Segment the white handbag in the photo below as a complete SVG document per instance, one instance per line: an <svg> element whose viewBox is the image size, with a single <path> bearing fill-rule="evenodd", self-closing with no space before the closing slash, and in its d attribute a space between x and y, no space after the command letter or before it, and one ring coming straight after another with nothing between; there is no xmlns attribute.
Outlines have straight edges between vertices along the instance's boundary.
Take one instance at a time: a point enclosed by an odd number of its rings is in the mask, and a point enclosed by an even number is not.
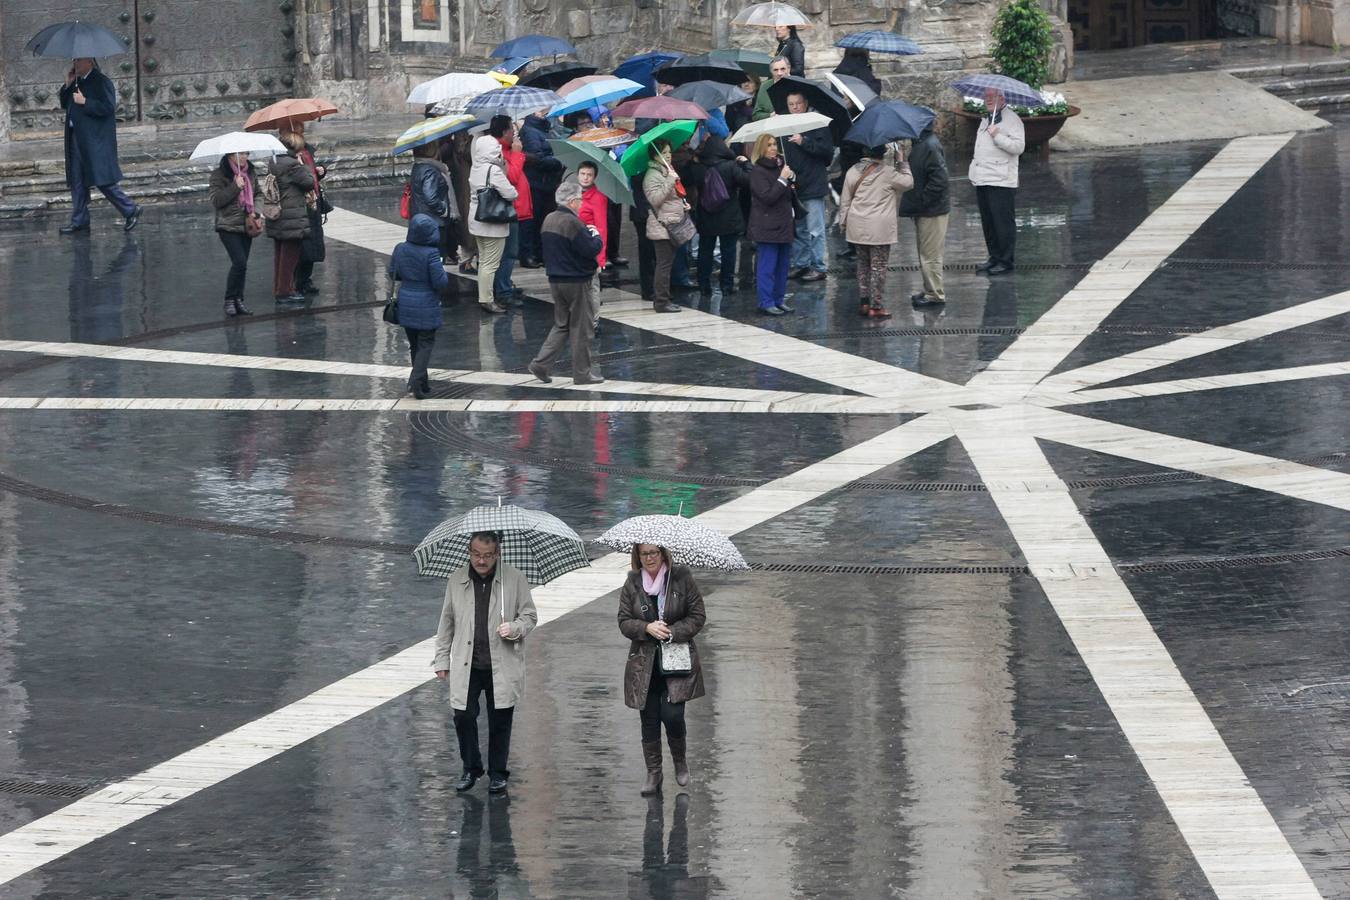
<svg viewBox="0 0 1350 900"><path fill-rule="evenodd" d="M662 674L671 675L687 675L692 673L692 658L689 642L679 643L668 640L660 643L660 667Z"/></svg>

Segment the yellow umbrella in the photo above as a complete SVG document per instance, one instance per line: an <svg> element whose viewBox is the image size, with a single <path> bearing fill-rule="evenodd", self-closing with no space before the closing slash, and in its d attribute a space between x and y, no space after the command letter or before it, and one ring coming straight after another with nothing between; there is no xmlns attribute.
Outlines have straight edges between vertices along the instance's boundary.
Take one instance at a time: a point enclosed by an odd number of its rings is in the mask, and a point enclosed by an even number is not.
<svg viewBox="0 0 1350 900"><path fill-rule="evenodd" d="M490 70L486 74L492 77L498 81L505 87L510 87L515 85L519 80L519 76L494 70Z"/></svg>

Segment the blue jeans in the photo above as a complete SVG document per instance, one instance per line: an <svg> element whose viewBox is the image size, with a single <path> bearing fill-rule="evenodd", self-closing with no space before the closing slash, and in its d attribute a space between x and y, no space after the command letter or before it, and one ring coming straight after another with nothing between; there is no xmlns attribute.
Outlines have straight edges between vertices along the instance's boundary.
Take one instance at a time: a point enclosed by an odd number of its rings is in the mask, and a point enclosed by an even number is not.
<svg viewBox="0 0 1350 900"><path fill-rule="evenodd" d="M671 286L687 285L691 281L690 268L690 244L687 243L675 249L671 275Z"/></svg>
<svg viewBox="0 0 1350 900"><path fill-rule="evenodd" d="M807 211L806 222L798 227L793 246L793 266L809 268L821 272L826 272L826 197L801 200Z"/></svg>
<svg viewBox="0 0 1350 900"><path fill-rule="evenodd" d="M71 156L68 171L72 200L72 206L70 224L79 227L87 226L90 220L89 207L89 193L92 186L85 183L81 151L77 140L70 140ZM128 195L115 184L96 186L124 218L130 216L137 207Z"/></svg>
<svg viewBox="0 0 1350 900"><path fill-rule="evenodd" d="M512 222L509 227L509 231L504 248L500 266L494 277L493 284L494 297L498 299L505 299L511 288L511 280L515 263L519 253L519 231L520 227L518 222Z"/></svg>
<svg viewBox="0 0 1350 900"><path fill-rule="evenodd" d="M788 243L777 243L757 242L757 270L756 275L758 299L758 307L762 310L785 304L787 280L792 245Z"/></svg>

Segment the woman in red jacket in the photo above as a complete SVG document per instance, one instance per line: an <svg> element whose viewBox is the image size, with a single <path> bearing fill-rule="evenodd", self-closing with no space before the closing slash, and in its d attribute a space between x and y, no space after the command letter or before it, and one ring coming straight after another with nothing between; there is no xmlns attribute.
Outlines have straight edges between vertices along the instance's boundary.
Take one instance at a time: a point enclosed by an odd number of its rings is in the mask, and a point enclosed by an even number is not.
<svg viewBox="0 0 1350 900"><path fill-rule="evenodd" d="M525 156L516 130L507 116L495 116L492 121L494 127L490 127L490 133L497 137L502 146L508 180L517 191L517 197L514 202L518 220L510 224L510 232L507 238L500 267L497 271L493 284L494 299L502 306L521 292L512 285L511 279L519 251L520 223L534 218L528 180L524 172Z"/></svg>

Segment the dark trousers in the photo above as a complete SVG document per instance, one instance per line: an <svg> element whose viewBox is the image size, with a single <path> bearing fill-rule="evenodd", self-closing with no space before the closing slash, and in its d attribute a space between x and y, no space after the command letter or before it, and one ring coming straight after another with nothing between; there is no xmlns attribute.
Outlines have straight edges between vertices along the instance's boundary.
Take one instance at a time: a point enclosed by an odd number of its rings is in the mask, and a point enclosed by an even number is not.
<svg viewBox="0 0 1350 900"><path fill-rule="evenodd" d="M734 292L735 282L738 235L734 234L723 235L700 235L697 263L698 281L701 292L705 294L711 293L711 275L715 250L719 242L721 249L721 265L719 281L724 294Z"/></svg>
<svg viewBox="0 0 1350 900"><path fill-rule="evenodd" d="M574 379L588 378L591 374L591 346L597 314L593 281L589 279L583 282L550 281L550 287L554 303L554 324L532 363L547 370L565 346L570 346L572 370Z"/></svg>
<svg viewBox="0 0 1350 900"><path fill-rule="evenodd" d="M641 739L643 743L659 742L663 722L666 729L667 737L677 739L685 737L684 703L672 703L669 699L666 678L654 668L652 679L644 706L640 711L641 727Z"/></svg>
<svg viewBox="0 0 1350 900"><path fill-rule="evenodd" d="M496 709L493 704L492 673L490 669L471 668L466 709L454 711L453 718L464 772L480 775L484 773L478 735L479 694L486 693L489 740L488 765L489 776L505 778L510 775L507 767L514 708Z"/></svg>
<svg viewBox="0 0 1350 900"><path fill-rule="evenodd" d="M645 225L639 225L637 230L638 240L638 257L639 279L641 295L644 299L651 300L653 296L654 273L656 264L655 246L653 242L645 236Z"/></svg>
<svg viewBox="0 0 1350 900"><path fill-rule="evenodd" d="M671 275L677 247L669 240L652 241L654 257L652 291L651 296L654 304L659 305L671 303Z"/></svg>
<svg viewBox="0 0 1350 900"><path fill-rule="evenodd" d="M434 347L436 333L436 329L416 329L404 327L409 342L410 358L412 369L409 380L409 387L420 386L424 391L429 390L428 368L430 357Z"/></svg>
<svg viewBox="0 0 1350 900"><path fill-rule="evenodd" d="M78 142L72 139L69 143L71 154L68 171L72 201L70 225L81 227L87 226L90 220L89 205L89 193L92 186L86 183L84 178L82 157ZM123 217L130 216L136 208L136 204L116 183L107 185L98 185L97 189L107 198Z"/></svg>
<svg viewBox="0 0 1350 900"><path fill-rule="evenodd" d="M621 256L621 237L623 222L623 213L624 207L618 203L608 203L608 229L606 239L606 259L611 261Z"/></svg>
<svg viewBox="0 0 1350 900"><path fill-rule="evenodd" d="M274 296L279 298L296 294L296 271L301 258L302 240L274 240Z"/></svg>
<svg viewBox="0 0 1350 900"><path fill-rule="evenodd" d="M1009 266L1014 266L1016 233L1015 212L1015 201L1016 189L1012 188L989 186L977 186L976 191L978 207L985 241L991 263L1003 263Z"/></svg>
<svg viewBox="0 0 1350 900"><path fill-rule="evenodd" d="M226 283L224 300L243 299L248 260L253 239L245 233L218 231L217 233L230 259L231 264Z"/></svg>
<svg viewBox="0 0 1350 900"><path fill-rule="evenodd" d="M534 221L526 219L526 223L512 222L509 226L509 230L503 250L501 262L493 280L493 289L494 297L498 300L506 300L511 288L511 280L515 263L519 255L521 225Z"/></svg>
<svg viewBox="0 0 1350 900"><path fill-rule="evenodd" d="M304 260L302 252L302 257L295 267L294 281L297 288L302 290L311 283L315 262L310 260Z"/></svg>
<svg viewBox="0 0 1350 900"><path fill-rule="evenodd" d="M518 259L537 261L542 259L542 250L540 232L541 217L536 206L534 218L519 222L519 236Z"/></svg>

